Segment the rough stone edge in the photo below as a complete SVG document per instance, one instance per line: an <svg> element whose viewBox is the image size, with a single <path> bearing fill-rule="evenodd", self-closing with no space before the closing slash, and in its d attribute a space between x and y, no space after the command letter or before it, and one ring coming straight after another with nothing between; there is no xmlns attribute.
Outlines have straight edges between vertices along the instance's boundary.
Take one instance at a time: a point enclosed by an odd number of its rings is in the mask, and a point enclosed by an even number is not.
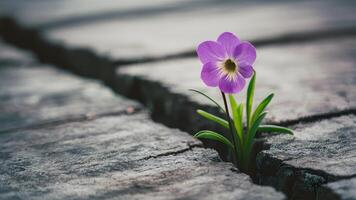
<svg viewBox="0 0 356 200"><path fill-rule="evenodd" d="M351 198L345 197L339 192L345 188L338 188L335 190L331 185L347 183L349 181L351 181L356 178L354 177L351 178L342 180L339 182L334 182L329 184L325 184L320 187L317 192L317 200L342 200L349 199ZM356 199L356 197L355 195L352 199Z"/></svg>
<svg viewBox="0 0 356 200"><path fill-rule="evenodd" d="M288 199L319 199L321 192L325 196L335 197L335 199L339 199L335 193L331 190L325 188L325 184L333 183L338 181L345 180L355 177L356 176L335 176L324 171L314 169L298 167L298 168L283 162L288 160L282 160L265 153L264 150L268 150L271 146L263 142L260 152L257 153L256 160L256 175L254 178L254 182L261 185L268 185L273 187L287 195Z"/></svg>

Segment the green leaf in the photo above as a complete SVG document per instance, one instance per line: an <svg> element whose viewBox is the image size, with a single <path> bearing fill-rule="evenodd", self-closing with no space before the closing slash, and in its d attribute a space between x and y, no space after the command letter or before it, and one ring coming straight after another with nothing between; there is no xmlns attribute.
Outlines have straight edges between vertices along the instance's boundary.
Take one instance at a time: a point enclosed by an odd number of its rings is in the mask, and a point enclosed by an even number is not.
<svg viewBox="0 0 356 200"><path fill-rule="evenodd" d="M207 112L199 109L198 108L197 113L207 119L217 123L228 129L229 129L229 123L225 120L221 118Z"/></svg>
<svg viewBox="0 0 356 200"><path fill-rule="evenodd" d="M233 120L236 131L241 142L243 138L243 122L242 124L243 117L242 119L243 111L243 104L237 104L237 103L233 95L229 95L229 98L232 111L233 116Z"/></svg>
<svg viewBox="0 0 356 200"><path fill-rule="evenodd" d="M254 73L249 83L248 89L247 91L246 108L247 125L248 129L251 127L251 123L250 120L253 101L255 85L256 73L254 70Z"/></svg>
<svg viewBox="0 0 356 200"><path fill-rule="evenodd" d="M271 132L278 133L289 134L293 135L293 131L291 129L279 126L273 125L261 125L259 126L257 131L260 132Z"/></svg>
<svg viewBox="0 0 356 200"><path fill-rule="evenodd" d="M255 137L257 130L261 123L263 119L264 119L267 114L267 112L263 112L257 119L252 126L248 133L247 137L246 144L245 148L248 153L248 155L250 151L252 146L254 137Z"/></svg>
<svg viewBox="0 0 356 200"><path fill-rule="evenodd" d="M242 102L240 105L239 103L238 110L238 114L240 119L239 124L240 122L241 133L243 133L243 110L244 106Z"/></svg>
<svg viewBox="0 0 356 200"><path fill-rule="evenodd" d="M189 90L197 93L205 97L215 104L223 113L227 113L226 112L217 102L207 95L200 91L193 89L189 89Z"/></svg>
<svg viewBox="0 0 356 200"><path fill-rule="evenodd" d="M239 139L239 143L237 147L235 147L240 149L236 150L239 158L242 158L243 149L242 151L244 141L243 124L243 105L242 103L238 105L237 110L237 114L239 119L238 123L239 125L238 130L239 128L238 132L241 134Z"/></svg>
<svg viewBox="0 0 356 200"><path fill-rule="evenodd" d="M273 93L269 95L258 105L258 106L255 110L253 114L251 119L251 123L253 124L257 118L265 109L272 99L274 95Z"/></svg>
<svg viewBox="0 0 356 200"><path fill-rule="evenodd" d="M267 112L263 112L257 119L252 126L249 132L249 137L253 139L256 133L258 128L260 125L262 121L265 117L267 114Z"/></svg>
<svg viewBox="0 0 356 200"><path fill-rule="evenodd" d="M226 138L220 134L213 131L207 130L202 130L195 134L194 137L199 138L210 139L215 140L221 142L225 144L231 148L234 149L234 147L232 143Z"/></svg>
<svg viewBox="0 0 356 200"><path fill-rule="evenodd" d="M240 124L236 123L239 121L238 109L238 105L233 95L230 94L229 97L230 104L232 112L234 124L236 126L234 127L238 129L238 125Z"/></svg>

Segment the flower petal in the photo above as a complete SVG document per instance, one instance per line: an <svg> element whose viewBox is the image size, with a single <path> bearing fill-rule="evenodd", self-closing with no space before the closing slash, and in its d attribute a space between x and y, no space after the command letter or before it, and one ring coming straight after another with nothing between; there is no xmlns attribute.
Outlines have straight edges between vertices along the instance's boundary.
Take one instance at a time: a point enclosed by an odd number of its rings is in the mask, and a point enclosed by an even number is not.
<svg viewBox="0 0 356 200"><path fill-rule="evenodd" d="M240 40L232 33L228 32L224 32L219 36L217 40L219 44L221 44L225 49L229 57L231 57L233 56L233 52L236 46L240 44Z"/></svg>
<svg viewBox="0 0 356 200"><path fill-rule="evenodd" d="M239 65L239 70L238 70L241 75L245 78L250 78L253 74L254 73L253 68L251 65Z"/></svg>
<svg viewBox="0 0 356 200"><path fill-rule="evenodd" d="M209 62L205 64L204 63L201 73L201 78L206 85L209 86L214 87L218 86L220 78L219 70L217 66L213 63L215 62Z"/></svg>
<svg viewBox="0 0 356 200"><path fill-rule="evenodd" d="M229 94L233 93L237 93L243 89L245 85L245 81L243 77L239 74L235 74L237 75L232 79L228 78L226 75L221 78L219 82L219 86L220 90L226 93L230 93Z"/></svg>
<svg viewBox="0 0 356 200"><path fill-rule="evenodd" d="M234 49L233 56L239 63L245 63L251 65L253 64L256 58L256 50L254 46L248 42L243 42L240 44Z"/></svg>
<svg viewBox="0 0 356 200"><path fill-rule="evenodd" d="M197 51L196 49L199 58L203 64L210 62L215 62L221 60L225 58L226 52L223 46L220 44L216 42L212 41L205 41L198 46Z"/></svg>

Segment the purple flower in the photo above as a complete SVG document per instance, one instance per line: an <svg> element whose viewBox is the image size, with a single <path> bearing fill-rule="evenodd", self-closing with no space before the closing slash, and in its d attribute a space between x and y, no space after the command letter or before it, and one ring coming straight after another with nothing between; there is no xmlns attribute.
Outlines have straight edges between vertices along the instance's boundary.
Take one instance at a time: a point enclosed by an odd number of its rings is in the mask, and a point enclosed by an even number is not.
<svg viewBox="0 0 356 200"><path fill-rule="evenodd" d="M254 71L252 66L256 58L256 50L254 46L248 42L241 42L233 33L225 32L218 37L217 42L213 41L206 41L200 44L197 49L197 53L199 58L203 64L203 67L201 73L201 78L206 85L212 87L219 86L220 90L226 93L236 93L242 90L245 85L245 79L251 77Z"/></svg>

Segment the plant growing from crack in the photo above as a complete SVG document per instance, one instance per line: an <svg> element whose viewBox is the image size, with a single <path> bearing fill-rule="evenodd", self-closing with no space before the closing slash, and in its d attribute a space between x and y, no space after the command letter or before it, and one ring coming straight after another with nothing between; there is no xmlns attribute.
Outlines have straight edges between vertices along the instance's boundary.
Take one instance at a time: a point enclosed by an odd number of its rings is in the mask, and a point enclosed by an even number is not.
<svg viewBox="0 0 356 200"><path fill-rule="evenodd" d="M224 104L225 109L210 97L200 91L192 90L202 95L211 101L226 115L226 119L224 119L202 110L197 110L198 114L209 120L219 124L228 130L230 134L230 138L226 138L222 134L209 130L202 130L195 134L195 138L201 138L215 140L223 143L231 149L237 166L243 171L248 171L255 137L257 132L270 132L292 134L292 130L284 127L273 125L263 125L261 124L267 113L265 109L272 99L274 95L273 93L269 95L253 110L253 101L256 77L256 73L252 66L256 58L256 50L254 46L248 42L240 41L233 33L225 32L220 35L216 41L207 41L203 42L198 46L197 51L198 56L203 65L201 73L201 79L208 87L219 87ZM245 85L246 79L252 77L249 83L247 91L247 98L245 104L237 102L233 94L241 92ZM246 124L243 123L244 109L246 112ZM229 110L227 96L229 100L231 110Z"/></svg>

